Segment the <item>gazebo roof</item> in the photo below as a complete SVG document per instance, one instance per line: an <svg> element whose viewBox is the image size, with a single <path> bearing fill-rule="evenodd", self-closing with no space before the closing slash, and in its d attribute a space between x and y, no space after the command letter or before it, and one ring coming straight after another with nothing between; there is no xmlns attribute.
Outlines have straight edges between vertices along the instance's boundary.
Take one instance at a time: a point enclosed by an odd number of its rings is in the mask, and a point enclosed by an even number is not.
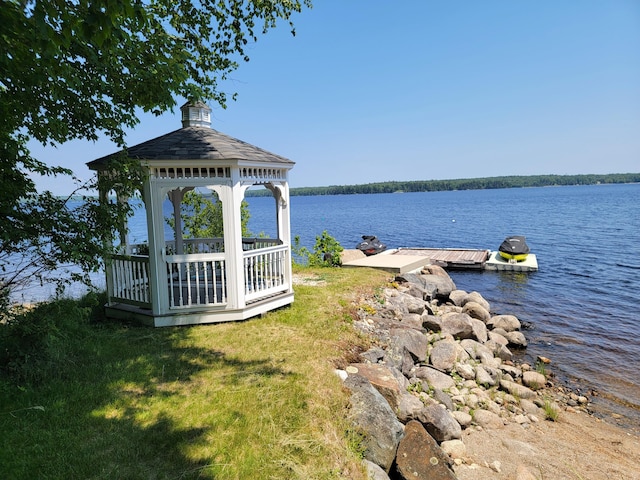
<svg viewBox="0 0 640 480"><path fill-rule="evenodd" d="M143 160L169 160L178 161L195 160L246 161L292 167L295 163L287 158L277 155L227 135L205 126L187 126L145 142L126 148L128 158ZM100 170L112 158L123 153L120 151L91 161L87 164L91 170Z"/></svg>

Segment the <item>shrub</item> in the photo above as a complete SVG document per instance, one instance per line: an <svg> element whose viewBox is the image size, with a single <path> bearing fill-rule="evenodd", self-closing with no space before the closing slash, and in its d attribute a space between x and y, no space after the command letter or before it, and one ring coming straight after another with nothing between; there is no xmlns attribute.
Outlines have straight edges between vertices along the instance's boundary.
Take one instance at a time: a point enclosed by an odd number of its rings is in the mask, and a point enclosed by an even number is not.
<svg viewBox="0 0 640 480"><path fill-rule="evenodd" d="M305 247L300 245L300 236L295 237L292 249L294 256L300 259L309 266L324 267L339 266L341 263L340 253L344 250L340 243L325 230L320 236L316 236L316 242L312 252Z"/></svg>
<svg viewBox="0 0 640 480"><path fill-rule="evenodd" d="M9 378L14 384L37 384L43 379L57 375L61 365L73 361L73 346L82 328L89 320L93 312L97 312L101 296L91 292L81 300L59 299L39 304L31 308L20 307L13 309L0 326L0 372Z"/></svg>

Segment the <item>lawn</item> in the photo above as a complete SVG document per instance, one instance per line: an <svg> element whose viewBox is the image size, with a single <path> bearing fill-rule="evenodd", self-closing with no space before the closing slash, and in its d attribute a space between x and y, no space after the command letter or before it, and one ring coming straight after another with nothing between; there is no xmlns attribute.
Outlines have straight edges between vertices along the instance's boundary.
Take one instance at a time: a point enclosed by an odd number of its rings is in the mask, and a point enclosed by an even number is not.
<svg viewBox="0 0 640 480"><path fill-rule="evenodd" d="M42 375L33 375L18 381L0 375L0 478L5 479L312 479L361 478L356 435L351 434L345 416L349 397L332 371L355 349L366 347L366 340L355 333L350 323L359 306L389 279L387 273L365 269L296 269L297 278L308 281L296 286L293 305L245 322L156 329L119 322L87 320L69 329L61 327L47 343L47 361L34 364Z"/></svg>

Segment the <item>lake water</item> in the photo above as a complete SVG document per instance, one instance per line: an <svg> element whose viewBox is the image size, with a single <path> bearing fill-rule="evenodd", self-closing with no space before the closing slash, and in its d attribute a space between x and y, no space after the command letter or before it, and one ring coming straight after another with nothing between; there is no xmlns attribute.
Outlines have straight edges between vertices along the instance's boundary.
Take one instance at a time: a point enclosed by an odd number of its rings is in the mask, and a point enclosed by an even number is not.
<svg viewBox="0 0 640 480"><path fill-rule="evenodd" d="M549 370L584 393L595 390L599 395L591 397L597 410L604 414L615 412L621 414L626 425L640 426L640 184L465 191L361 195L291 197L292 236L300 236L302 245L312 248L316 237L325 230L346 248L354 248L363 235L375 235L390 247L426 247L496 249L504 238L511 235L524 235L539 264L539 271L531 273L501 272L450 272L459 289L479 292L491 303L493 312L514 315L532 327L524 332L530 344L524 356L532 363L539 354L552 359ZM275 236L273 198L250 196L250 230ZM140 210L131 223L131 239L134 243L146 240L145 210ZM38 291L46 297L53 294L42 289Z"/></svg>
<svg viewBox="0 0 640 480"><path fill-rule="evenodd" d="M531 273L503 272L450 272L459 289L480 292L491 304L496 313L513 314L532 327L524 332L530 343L525 354L531 362L540 354L553 360L548 370L584 393L596 390L595 407L604 413L613 411L623 415L626 423L640 425L640 184L390 194L291 197L292 235L300 235L302 244L311 248L324 229L346 248L354 248L362 235L373 234L390 247L458 247L496 250L503 239L510 235L524 235L539 264L539 271ZM270 220L274 206L272 198L248 198L251 213L250 230L272 232Z"/></svg>

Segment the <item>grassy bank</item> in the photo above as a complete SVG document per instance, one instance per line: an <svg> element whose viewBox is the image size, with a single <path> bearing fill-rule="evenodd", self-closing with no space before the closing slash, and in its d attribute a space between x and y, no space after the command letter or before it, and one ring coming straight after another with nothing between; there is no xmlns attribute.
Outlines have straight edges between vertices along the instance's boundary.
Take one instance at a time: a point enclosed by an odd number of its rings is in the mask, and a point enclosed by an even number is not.
<svg viewBox="0 0 640 480"><path fill-rule="evenodd" d="M309 479L360 478L357 444L344 419L347 397L332 370L348 354L353 345L365 341L357 337L350 326L351 316L363 297L385 283L388 274L366 269L303 269L295 273L307 283L297 285L294 305L259 318L239 323L158 329L118 323L87 321L59 335L57 353L48 365L42 365L46 378L26 379L19 386L0 376L0 479L58 478L127 479Z"/></svg>

